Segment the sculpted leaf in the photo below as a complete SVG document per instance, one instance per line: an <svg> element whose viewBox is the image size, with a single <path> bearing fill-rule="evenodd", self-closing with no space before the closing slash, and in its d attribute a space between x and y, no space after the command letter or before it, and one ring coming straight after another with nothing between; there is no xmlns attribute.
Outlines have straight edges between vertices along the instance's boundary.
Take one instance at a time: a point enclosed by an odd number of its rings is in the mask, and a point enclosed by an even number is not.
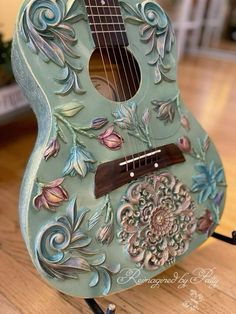
<svg viewBox="0 0 236 314"><path fill-rule="evenodd" d="M96 273L95 271L91 278L89 285L89 287L92 287L90 288L97 286L98 283L100 278L99 275L99 274L96 270Z"/></svg>
<svg viewBox="0 0 236 314"><path fill-rule="evenodd" d="M61 114L66 117L73 117L81 111L84 107L84 106L79 103L73 102L67 104L61 108L60 107L57 111Z"/></svg>

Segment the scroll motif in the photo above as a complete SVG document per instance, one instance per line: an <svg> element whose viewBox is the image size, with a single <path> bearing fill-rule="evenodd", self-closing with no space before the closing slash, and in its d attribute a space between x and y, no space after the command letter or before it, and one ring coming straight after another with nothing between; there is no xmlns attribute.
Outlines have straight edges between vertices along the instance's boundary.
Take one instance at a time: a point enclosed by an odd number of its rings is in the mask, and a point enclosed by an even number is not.
<svg viewBox="0 0 236 314"><path fill-rule="evenodd" d="M78 53L73 48L77 43L76 34L72 25L80 20L85 18L84 14L78 11L78 0L64 2L61 0L32 0L26 7L22 15L20 26L20 30L22 38L26 42L33 53L38 54L46 62L52 61L63 70L62 78L55 80L64 87L61 90L55 94L65 95L73 91L78 95L85 93L81 86L78 74L82 71L82 67L76 68L69 63L68 57L74 59L79 57Z"/></svg>
<svg viewBox="0 0 236 314"><path fill-rule="evenodd" d="M159 175L154 174L140 181L138 181L130 185L126 193L118 210L118 220L121 230L118 235L121 243L127 247L127 251L132 261L137 263L141 266L148 270L153 271L164 265L169 265L175 262L176 257L182 255L188 250L191 239L197 224L195 214L195 205L193 200L187 187L170 173L164 173Z"/></svg>
<svg viewBox="0 0 236 314"><path fill-rule="evenodd" d="M110 265L105 263L106 261L106 253L97 252L90 248L93 239L84 231L83 222L89 210L83 209L77 211L76 204L76 199L72 199L68 206L66 214L67 215L59 217L55 222L50 223L43 227L37 239L36 248L36 255L38 263L43 272L52 278L56 278L61 280L70 279L79 279L79 274L88 273L92 274L89 285L92 288L98 285L101 279L103 284L103 294L105 295L109 293L112 283L112 276L120 272L120 264Z"/></svg>
<svg viewBox="0 0 236 314"><path fill-rule="evenodd" d="M159 83L163 80L170 82L175 81L177 78L169 78L168 73L171 69L171 64L165 64L165 59L166 55L170 53L173 46L175 40L173 30L170 21L168 17L160 6L156 2L150 1L144 1L141 3L139 3L134 7L126 2L120 0L120 3L126 14L125 21L134 24L140 25L139 34L140 32L141 41L147 44L148 48L146 54L149 58L148 64L154 67L154 80L155 84Z"/></svg>

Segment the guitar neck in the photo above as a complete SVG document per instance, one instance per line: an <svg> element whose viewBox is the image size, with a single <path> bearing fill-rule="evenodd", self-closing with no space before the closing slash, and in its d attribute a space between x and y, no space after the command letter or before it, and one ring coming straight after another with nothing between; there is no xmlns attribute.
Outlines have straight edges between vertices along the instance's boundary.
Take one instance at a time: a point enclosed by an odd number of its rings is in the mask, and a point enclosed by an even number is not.
<svg viewBox="0 0 236 314"><path fill-rule="evenodd" d="M84 0L87 12L89 22L94 43L96 47L126 46L128 46L128 40L125 27L123 18L121 12L120 6L118 0Z"/></svg>

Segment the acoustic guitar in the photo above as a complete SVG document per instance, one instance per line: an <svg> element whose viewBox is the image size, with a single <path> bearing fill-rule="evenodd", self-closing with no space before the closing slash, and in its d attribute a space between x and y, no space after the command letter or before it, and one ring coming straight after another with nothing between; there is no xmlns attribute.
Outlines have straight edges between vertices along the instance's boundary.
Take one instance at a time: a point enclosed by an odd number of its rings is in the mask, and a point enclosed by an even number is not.
<svg viewBox="0 0 236 314"><path fill-rule="evenodd" d="M37 270L50 285L63 293L84 298L90 298L117 293L152 278L178 262L208 239L218 224L224 208L226 184L223 166L215 147L205 132L183 104L177 82L176 72L177 62L175 37L171 23L167 15L156 1L82 0L26 0L22 6L18 17L13 45L12 60L15 76L32 106L38 121L38 137L23 180L20 199L20 222L26 246Z"/></svg>

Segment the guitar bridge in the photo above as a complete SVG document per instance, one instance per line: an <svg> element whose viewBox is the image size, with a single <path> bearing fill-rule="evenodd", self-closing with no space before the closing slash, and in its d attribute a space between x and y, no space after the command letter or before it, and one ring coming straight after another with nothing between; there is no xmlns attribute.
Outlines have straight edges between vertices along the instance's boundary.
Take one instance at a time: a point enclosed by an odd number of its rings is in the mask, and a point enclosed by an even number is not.
<svg viewBox="0 0 236 314"><path fill-rule="evenodd" d="M99 198L130 182L142 176L167 167L173 165L184 162L185 160L183 154L180 150L177 145L173 144L169 144L164 146L153 149L112 161L104 163L98 166L95 176L95 197Z"/></svg>

